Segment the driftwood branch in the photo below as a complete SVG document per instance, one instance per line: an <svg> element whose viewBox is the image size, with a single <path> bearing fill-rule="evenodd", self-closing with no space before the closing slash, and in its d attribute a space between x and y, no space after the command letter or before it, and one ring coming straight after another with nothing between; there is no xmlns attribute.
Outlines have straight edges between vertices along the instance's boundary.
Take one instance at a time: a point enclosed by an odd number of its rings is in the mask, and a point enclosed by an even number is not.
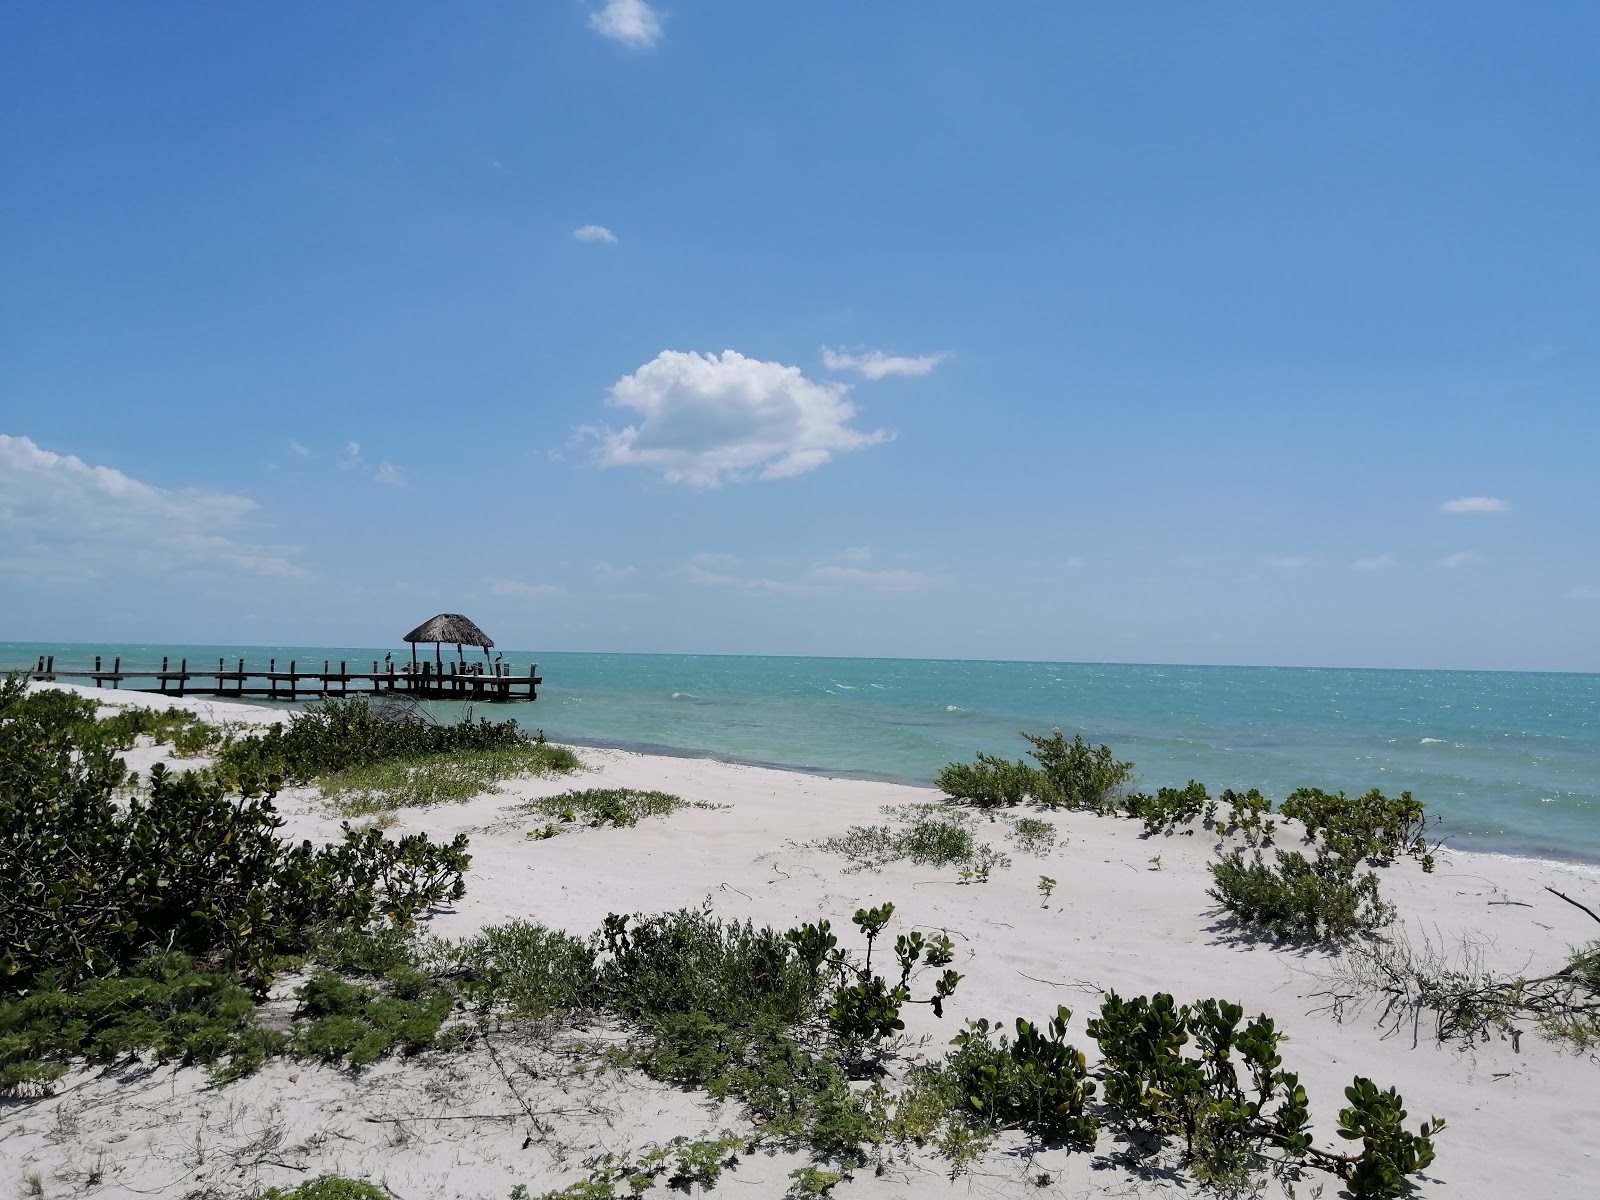
<svg viewBox="0 0 1600 1200"><path fill-rule="evenodd" d="M1593 919L1600 923L1600 915L1585 905L1575 900L1556 889L1547 885L1544 890L1548 891L1587 914Z"/></svg>

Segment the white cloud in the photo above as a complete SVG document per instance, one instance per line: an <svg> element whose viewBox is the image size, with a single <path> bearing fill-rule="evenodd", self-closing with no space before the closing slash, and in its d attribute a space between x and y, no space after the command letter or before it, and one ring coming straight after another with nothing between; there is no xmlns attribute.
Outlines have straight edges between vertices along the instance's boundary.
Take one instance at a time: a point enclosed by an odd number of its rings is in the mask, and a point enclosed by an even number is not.
<svg viewBox="0 0 1600 1200"><path fill-rule="evenodd" d="M1600 587L1590 586L1579 586L1572 589L1567 594L1569 598L1579 600L1600 600Z"/></svg>
<svg viewBox="0 0 1600 1200"><path fill-rule="evenodd" d="M662 37L663 31L660 16L643 0L608 0L604 7L589 16L589 26L603 36L635 48L650 48Z"/></svg>
<svg viewBox="0 0 1600 1200"><path fill-rule="evenodd" d="M9 570L55 579L89 579L110 571L139 571L153 574L180 571L237 572L260 576L305 575L294 548L251 543L236 538L258 507L246 496L191 488L169 490L151 486L112 468L92 466L78 458L45 451L26 437L0 436L0 554Z"/></svg>
<svg viewBox="0 0 1600 1200"><path fill-rule="evenodd" d="M1296 570L1308 568L1318 565L1316 559L1305 555L1287 555L1283 556L1268 557L1265 561L1267 565L1284 570Z"/></svg>
<svg viewBox="0 0 1600 1200"><path fill-rule="evenodd" d="M310 449L290 438L288 445L291 451L298 457L304 459L309 459L312 455Z"/></svg>
<svg viewBox="0 0 1600 1200"><path fill-rule="evenodd" d="M1065 564L1069 569L1083 569L1087 567L1087 562L1084 557L1074 555L1066 559Z"/></svg>
<svg viewBox="0 0 1600 1200"><path fill-rule="evenodd" d="M853 371L869 380L877 380L890 376L920 376L930 374L937 365L949 357L946 352L916 357L893 356L877 350L856 354L836 351L824 345L821 352L824 365L832 371Z"/></svg>
<svg viewBox="0 0 1600 1200"><path fill-rule="evenodd" d="M1442 503L1439 507L1442 512L1456 514L1471 514L1494 513L1506 511L1510 505L1500 498L1476 496L1453 499Z"/></svg>
<svg viewBox="0 0 1600 1200"><path fill-rule="evenodd" d="M360 468L363 464L361 446L359 442L352 441L347 443L337 463L338 467L343 470L351 470Z"/></svg>
<svg viewBox="0 0 1600 1200"><path fill-rule="evenodd" d="M575 240L587 243L614 244L618 242L617 236L609 229L603 226L595 224L587 224L575 230L572 235Z"/></svg>
<svg viewBox="0 0 1600 1200"><path fill-rule="evenodd" d="M873 556L872 548L865 546L856 546L845 549L838 556L842 561L853 562L863 562L870 561Z"/></svg>
<svg viewBox="0 0 1600 1200"><path fill-rule="evenodd" d="M637 412L641 420L620 430L588 429L601 440L594 457L603 466L642 466L658 471L667 482L708 489L730 482L797 476L826 464L835 452L858 449L889 440L888 431L863 432L849 426L857 411L847 399L848 385L811 381L797 367L751 359L729 349L720 355L666 351L613 385L607 403Z"/></svg>
<svg viewBox="0 0 1600 1200"><path fill-rule="evenodd" d="M721 587L755 593L794 593L813 590L802 584L762 577L743 576L734 572L740 561L731 555L719 554L698 554L675 572L678 577L700 586Z"/></svg>
<svg viewBox="0 0 1600 1200"><path fill-rule="evenodd" d="M601 562L594 565L591 569L596 578L606 582L614 582L631 577L636 573L637 568L630 564L616 565L605 562Z"/></svg>
<svg viewBox="0 0 1600 1200"><path fill-rule="evenodd" d="M1386 553L1377 555L1359 558L1351 563L1351 569L1360 572L1369 572L1393 568L1398 565L1397 560L1392 555Z"/></svg>
<svg viewBox="0 0 1600 1200"><path fill-rule="evenodd" d="M1473 551L1467 550L1450 554L1438 560L1438 567L1449 569L1454 569L1476 564L1484 561L1483 556Z"/></svg>
<svg viewBox="0 0 1600 1200"><path fill-rule="evenodd" d="M401 468L386 461L379 464L374 474L374 481L381 485L398 488L406 486L408 479L407 473Z"/></svg>
<svg viewBox="0 0 1600 1200"><path fill-rule="evenodd" d="M813 569L813 576L823 582L862 585L878 591L911 591L927 586L936 581L930 576L918 571L895 569L881 570L832 565L821 565Z"/></svg>
<svg viewBox="0 0 1600 1200"><path fill-rule="evenodd" d="M526 583L522 581L505 579L497 579L490 582L489 591L491 595L499 597L526 598L546 598L564 594L564 589L555 585Z"/></svg>

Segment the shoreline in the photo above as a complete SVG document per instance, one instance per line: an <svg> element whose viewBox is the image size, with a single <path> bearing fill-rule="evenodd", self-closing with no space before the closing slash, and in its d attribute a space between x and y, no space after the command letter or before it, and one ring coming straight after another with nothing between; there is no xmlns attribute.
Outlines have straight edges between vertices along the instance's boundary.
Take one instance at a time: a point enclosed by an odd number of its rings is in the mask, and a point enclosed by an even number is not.
<svg viewBox="0 0 1600 1200"><path fill-rule="evenodd" d="M716 752L653 743L552 736L550 741L579 750L615 751L665 759L708 762L789 773L810 778L854 781L914 788L940 794L932 782L886 773L870 774L773 762ZM288 714L304 710L308 702L268 701L166 696L156 693L132 692L73 684L58 683L53 685L110 703L118 703L117 696L122 702L158 706L180 703L184 708L199 703L281 715L273 720L286 719ZM1589 856L1569 851L1527 852L1469 847L1446 842L1446 848L1454 853L1537 863L1554 863L1586 868L1600 877L1600 856ZM474 715L482 716L481 706Z"/></svg>

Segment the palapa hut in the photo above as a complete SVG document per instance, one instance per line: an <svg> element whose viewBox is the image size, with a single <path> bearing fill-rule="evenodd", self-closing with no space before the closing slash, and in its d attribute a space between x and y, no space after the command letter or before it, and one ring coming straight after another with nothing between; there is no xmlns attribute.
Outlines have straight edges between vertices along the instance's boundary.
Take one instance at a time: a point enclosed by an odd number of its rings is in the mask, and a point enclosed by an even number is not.
<svg viewBox="0 0 1600 1200"><path fill-rule="evenodd" d="M412 645L413 671L417 666L416 643L432 642L436 648L436 666L442 673L441 644L456 643L459 657L463 646L469 644L483 648L486 658L494 643L476 624L462 614L438 614L404 636L404 640Z"/></svg>

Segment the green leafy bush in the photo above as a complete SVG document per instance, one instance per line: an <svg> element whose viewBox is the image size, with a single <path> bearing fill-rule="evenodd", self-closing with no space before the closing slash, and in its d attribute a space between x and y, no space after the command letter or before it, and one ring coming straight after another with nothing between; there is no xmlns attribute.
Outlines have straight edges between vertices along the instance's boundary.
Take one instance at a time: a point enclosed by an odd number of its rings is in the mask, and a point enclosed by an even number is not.
<svg viewBox="0 0 1600 1200"><path fill-rule="evenodd" d="M330 846L290 845L276 835L283 822L272 802L276 781L241 778L235 795L211 772L171 773L159 764L150 772L148 792L117 802L127 773L105 742L85 738L76 697L49 689L28 696L15 680L0 688L0 896L0 989L71 988L80 980L124 971L155 947L188 953L203 964L240 970L255 987L264 987L281 955L303 952L318 927L365 923L377 912L403 924L431 906L461 897L468 857L465 837L437 846L421 835L390 842L377 831L345 831L343 841Z"/></svg>
<svg viewBox="0 0 1600 1200"><path fill-rule="evenodd" d="M1394 920L1394 908L1380 899L1377 878L1372 872L1358 873L1356 861L1323 851L1310 861L1298 852L1277 851L1275 865L1268 865L1258 850L1248 862L1242 851L1236 850L1211 865L1214 884L1207 893L1242 923L1282 941L1345 941L1378 929Z"/></svg>
<svg viewBox="0 0 1600 1200"><path fill-rule="evenodd" d="M1320 837L1327 850L1351 859L1367 859L1376 864L1385 864L1404 854L1424 861L1424 869L1432 867L1427 835L1430 824L1424 805L1407 792L1393 798L1376 789L1354 798L1312 787L1295 790L1280 806L1282 816L1299 820L1305 827L1307 841Z"/></svg>
<svg viewBox="0 0 1600 1200"><path fill-rule="evenodd" d="M1209 796L1205 787L1192 779L1184 789L1161 787L1154 796L1138 793L1128 796L1124 803L1124 810L1129 816L1143 820L1146 834L1172 833L1180 826L1202 818L1210 825L1215 816L1217 802Z"/></svg>
<svg viewBox="0 0 1600 1200"><path fill-rule="evenodd" d="M1403 1127L1407 1114L1395 1089L1381 1090L1370 1080L1359 1076L1344 1092L1350 1104L1338 1116L1339 1136L1364 1143L1361 1155L1351 1166L1347 1182L1352 1197L1391 1200L1403 1196L1409 1189L1406 1177L1426 1169L1436 1157L1431 1137L1444 1128L1445 1121L1435 1118L1421 1124L1415 1135Z"/></svg>
<svg viewBox="0 0 1600 1200"><path fill-rule="evenodd" d="M594 1007L600 996L595 944L536 924L519 920L488 928L454 949L450 958L462 996L484 1013L492 1012L509 1019L541 1019L556 1014L570 1014Z"/></svg>
<svg viewBox="0 0 1600 1200"><path fill-rule="evenodd" d="M1289 1163L1304 1159L1311 1150L1308 1098L1296 1075L1282 1070L1277 1048L1283 1038L1271 1020L1262 1015L1241 1030L1242 1006L1213 999L1179 1007L1167 993L1123 999L1113 991L1104 998L1098 1017L1088 1023L1088 1032L1099 1044L1103 1060L1101 1071L1110 1118L1149 1148L1182 1138L1182 1155L1202 1183L1236 1188L1276 1165L1275 1150ZM1185 1055L1182 1048L1193 1038L1196 1054Z"/></svg>
<svg viewBox="0 0 1600 1200"><path fill-rule="evenodd" d="M1122 800L1122 791L1132 776L1132 763L1117 762L1109 746L1090 747L1079 735L1069 744L1059 729L1047 737L1024 732L1020 735L1034 747L1028 752L1038 766L979 753L974 764L951 763L936 776L936 785L951 798L980 807L1005 807L1030 802L1052 809L1086 810L1103 813L1116 810Z"/></svg>
<svg viewBox="0 0 1600 1200"><path fill-rule="evenodd" d="M356 983L329 972L320 972L296 991L300 1006L296 1015L304 1022L295 1032L294 1047L299 1053L333 1062L343 1061L352 1067L365 1066L397 1050L410 1055L434 1044L453 1004L450 992L434 985L426 974L405 966L387 971L380 987Z"/></svg>
<svg viewBox="0 0 1600 1200"><path fill-rule="evenodd" d="M387 759L323 775L317 779L318 788L342 815L354 817L409 807L424 807L446 803L459 803L499 791L500 782L519 776L543 775L570 770L575 760L570 750L545 743L528 743L504 747L446 752L422 758Z"/></svg>
<svg viewBox="0 0 1600 1200"><path fill-rule="evenodd" d="M292 1189L271 1188L259 1195L256 1200L390 1200L390 1194L372 1184L332 1175L325 1175L300 1184Z"/></svg>
<svg viewBox="0 0 1600 1200"><path fill-rule="evenodd" d="M972 1021L953 1042L957 1049L940 1067L955 1083L973 1119L996 1128L1020 1128L1048 1142L1069 1143L1092 1147L1097 1136L1097 1120L1085 1110L1096 1090L1083 1054L1064 1040L1071 1011L1061 1006L1044 1030L1019 1017L1015 1023L1016 1037L1013 1041L986 1020Z"/></svg>
<svg viewBox="0 0 1600 1200"><path fill-rule="evenodd" d="M630 827L647 817L670 815L682 808L711 809L717 806L701 801L688 801L668 793L627 788L594 788L566 792L555 796L537 798L517 805L518 811L534 814L565 823L579 823L594 827Z"/></svg>
<svg viewBox="0 0 1600 1200"><path fill-rule="evenodd" d="M48 1084L65 1074L70 1060L78 1056L92 1062L108 1062L147 1052L157 1060L210 1065L221 1079L246 1074L283 1046L282 1035L255 1026L255 1000L232 973L199 970L189 956L171 951L150 955L116 978L90 980L76 992L43 987L21 996L0 998L0 1094Z"/></svg>
<svg viewBox="0 0 1600 1200"><path fill-rule="evenodd" d="M986 873L1009 864L1006 856L979 840L973 831L970 815L946 805L917 804L885 807L881 810L899 823L897 829L884 825L850 827L844 834L819 843L820 848L847 858L855 868L876 870L891 862L907 860L935 867L956 865Z"/></svg>
<svg viewBox="0 0 1600 1200"><path fill-rule="evenodd" d="M417 710L373 702L367 696L325 699L284 724L273 726L260 735L234 740L220 750L217 765L231 777L278 775L293 785L387 760L413 760L468 751L487 751L544 745L540 758L551 770L572 770L581 765L571 751L552 746L526 734L515 721L493 722L469 717L453 724L437 724Z"/></svg>

